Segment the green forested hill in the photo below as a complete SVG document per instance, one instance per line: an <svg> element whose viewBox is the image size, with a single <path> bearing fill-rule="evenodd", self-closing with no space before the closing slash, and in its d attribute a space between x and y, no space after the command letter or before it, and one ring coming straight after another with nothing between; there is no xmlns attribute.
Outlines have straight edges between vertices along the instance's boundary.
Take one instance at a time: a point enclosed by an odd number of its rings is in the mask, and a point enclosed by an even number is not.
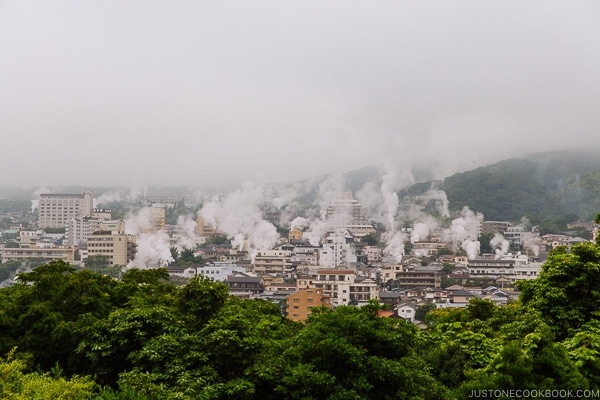
<svg viewBox="0 0 600 400"><path fill-rule="evenodd" d="M537 154L525 159L512 159L451 176L445 179L439 187L447 193L451 209L459 209L466 205L475 210L483 213L488 220L503 220L516 221L525 215L536 216L543 220L560 219L568 221L580 219L591 220L600 208L600 158L594 154L564 151Z"/></svg>

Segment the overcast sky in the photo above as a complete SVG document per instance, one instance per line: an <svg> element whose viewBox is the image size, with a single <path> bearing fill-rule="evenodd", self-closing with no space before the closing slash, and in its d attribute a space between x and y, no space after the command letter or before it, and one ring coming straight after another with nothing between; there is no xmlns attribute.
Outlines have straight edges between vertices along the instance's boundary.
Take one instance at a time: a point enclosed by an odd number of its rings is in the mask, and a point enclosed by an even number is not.
<svg viewBox="0 0 600 400"><path fill-rule="evenodd" d="M387 160L401 166L427 159L438 176L533 152L600 143L600 3L596 1L238 1L0 1L0 78L1 186L90 185L199 185L250 180L289 181L327 172L346 171Z"/></svg>

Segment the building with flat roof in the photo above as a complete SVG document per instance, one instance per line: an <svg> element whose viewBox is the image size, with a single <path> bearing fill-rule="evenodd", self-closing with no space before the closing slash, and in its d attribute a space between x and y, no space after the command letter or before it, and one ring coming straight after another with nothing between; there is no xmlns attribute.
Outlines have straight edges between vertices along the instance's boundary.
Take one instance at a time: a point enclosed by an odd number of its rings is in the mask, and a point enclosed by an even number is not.
<svg viewBox="0 0 600 400"><path fill-rule="evenodd" d="M42 258L47 262L58 260L61 260L70 263L74 261L75 249L74 247L68 247L61 246L57 247L52 247L48 248L44 247L10 248L3 248L1 251L2 264L14 260L23 260L35 258Z"/></svg>
<svg viewBox="0 0 600 400"><path fill-rule="evenodd" d="M87 257L95 256L99 255L106 256L108 265L127 265L130 261L134 259L136 250L134 237L118 231L103 231L99 230L92 233L87 239Z"/></svg>
<svg viewBox="0 0 600 400"><path fill-rule="evenodd" d="M88 189L87 191L81 194L41 194L39 198L38 217L38 225L40 229L49 228L66 228L67 224L72 218L87 217L91 217L93 213L93 196L92 191Z"/></svg>
<svg viewBox="0 0 600 400"><path fill-rule="evenodd" d="M310 316L312 307L323 306L330 308L332 307L330 303L330 297L324 294L322 289L307 288L296 292L287 296L286 309L287 317L294 321L304 321Z"/></svg>

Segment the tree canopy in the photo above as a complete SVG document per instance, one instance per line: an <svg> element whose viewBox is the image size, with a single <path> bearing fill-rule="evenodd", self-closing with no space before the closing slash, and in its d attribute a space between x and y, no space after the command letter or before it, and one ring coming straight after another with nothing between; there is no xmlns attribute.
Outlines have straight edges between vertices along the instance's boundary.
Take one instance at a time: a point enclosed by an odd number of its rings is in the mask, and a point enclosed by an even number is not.
<svg viewBox="0 0 600 400"><path fill-rule="evenodd" d="M0 398L55 398L57 393L70 393L66 398L141 399L466 399L474 390L505 389L600 389L600 294L600 247L593 242L553 251L537 279L520 283L521 299L501 307L484 299L473 299L465 309L420 307L420 315L431 325L424 331L402 319L380 317L381 305L373 301L362 307L342 306L335 309L314 308L306 323L293 322L281 314L278 306L261 299L241 300L229 295L227 285L198 276L179 286L171 283L166 269L130 270L117 279L55 261L38 267L29 272L20 273L16 285L0 289Z"/></svg>

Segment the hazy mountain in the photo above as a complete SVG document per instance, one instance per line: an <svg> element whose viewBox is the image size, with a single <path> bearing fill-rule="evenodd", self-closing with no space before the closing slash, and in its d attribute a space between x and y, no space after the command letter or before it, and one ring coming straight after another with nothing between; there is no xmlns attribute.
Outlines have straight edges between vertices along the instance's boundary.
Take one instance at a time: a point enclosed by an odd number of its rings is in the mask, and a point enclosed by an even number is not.
<svg viewBox="0 0 600 400"><path fill-rule="evenodd" d="M600 210L600 157L591 152L587 153L566 151L535 154L523 159L511 159L465 172L452 175L439 184L439 188L447 192L451 209L459 209L466 205L475 210L483 213L488 220L505 220L516 221L526 214L534 215L544 219L566 219L567 221L579 219L591 220Z"/></svg>

